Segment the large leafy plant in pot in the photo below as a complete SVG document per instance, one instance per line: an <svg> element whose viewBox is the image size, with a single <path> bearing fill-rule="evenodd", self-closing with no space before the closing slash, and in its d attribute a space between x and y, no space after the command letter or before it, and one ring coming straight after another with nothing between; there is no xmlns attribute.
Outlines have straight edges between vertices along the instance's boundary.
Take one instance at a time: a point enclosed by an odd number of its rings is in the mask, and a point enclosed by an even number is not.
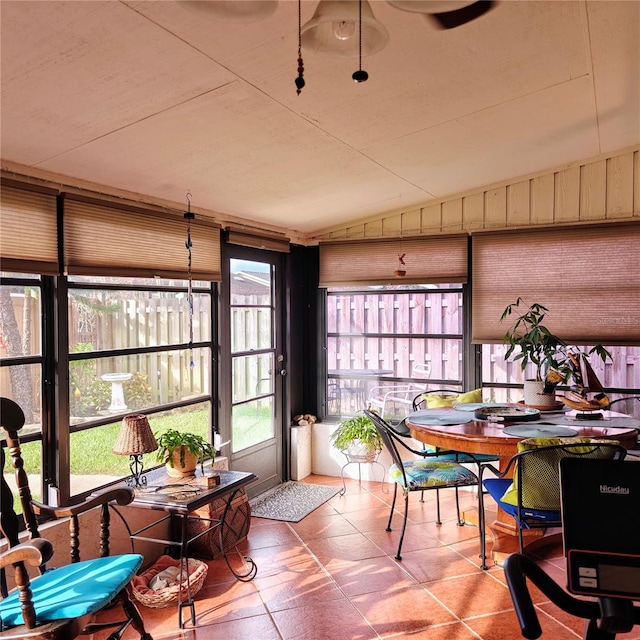
<svg viewBox="0 0 640 640"><path fill-rule="evenodd" d="M505 360L514 354L514 361L518 361L523 372L530 363L535 366L535 378L524 382L524 404L536 406L552 406L557 403L553 391L558 384L565 383L575 371L575 361L595 353L604 361L612 356L602 345L596 345L587 353L572 351L565 341L551 332L543 323L549 310L539 303L533 303L525 308L522 297L518 297L515 302L506 307L501 316L501 322L511 318L512 324L504 335L503 342L509 346L505 354Z"/></svg>
<svg viewBox="0 0 640 640"><path fill-rule="evenodd" d="M200 465L201 471L204 471L204 461L210 458L214 461L216 452L212 445L201 436L188 432L182 432L175 429L170 429L155 437L158 443L157 459L165 464L168 475L176 477L187 475L193 475L198 464Z"/></svg>
<svg viewBox="0 0 640 640"><path fill-rule="evenodd" d="M351 462L371 462L375 461L383 446L382 440L370 418L363 414L359 414L341 422L331 435L330 440L334 447L344 453Z"/></svg>

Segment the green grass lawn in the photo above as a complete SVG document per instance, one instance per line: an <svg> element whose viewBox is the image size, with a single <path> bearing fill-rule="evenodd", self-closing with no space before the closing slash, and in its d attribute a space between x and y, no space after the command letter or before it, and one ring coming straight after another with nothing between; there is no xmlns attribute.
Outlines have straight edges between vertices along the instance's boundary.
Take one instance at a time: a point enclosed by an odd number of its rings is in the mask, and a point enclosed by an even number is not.
<svg viewBox="0 0 640 640"><path fill-rule="evenodd" d="M107 425L74 433L71 437L70 465L72 474L83 475L103 475L124 476L129 475L129 456L114 455L111 451L122 423L118 422ZM150 417L149 421L154 434L159 434L170 428L182 431L189 431L207 438L209 429L208 411L203 409L164 416ZM25 471L29 474L39 474L41 470L41 442L29 442L21 445ZM149 468L159 464L155 452L143 456L144 467ZM8 460L6 468L10 469L11 464Z"/></svg>
<svg viewBox="0 0 640 640"><path fill-rule="evenodd" d="M128 456L112 454L112 449L121 425L120 421L78 432L71 434L70 465L72 475L103 475L121 477L130 475ZM272 430L271 410L267 407L239 406L234 409L234 421L235 427L234 438L235 450L239 450L269 437ZM209 433L209 414L207 408L180 412L167 415L150 416L149 421L154 434L158 435L169 429L188 431L208 439ZM25 471L30 475L41 473L41 441L22 443L21 447ZM143 456L144 469L148 469L159 464L155 452ZM6 471L12 473L10 460L7 455ZM40 499L35 493L33 485L34 498Z"/></svg>

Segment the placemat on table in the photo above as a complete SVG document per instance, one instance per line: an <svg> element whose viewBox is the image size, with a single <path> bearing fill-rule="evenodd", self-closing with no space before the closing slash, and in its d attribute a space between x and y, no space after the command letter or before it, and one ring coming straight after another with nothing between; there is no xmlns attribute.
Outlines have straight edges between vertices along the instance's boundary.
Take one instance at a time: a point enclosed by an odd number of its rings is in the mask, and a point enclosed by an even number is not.
<svg viewBox="0 0 640 640"><path fill-rule="evenodd" d="M636 429L640 428L640 420L631 416L617 416L607 417L602 420L583 420L572 418L571 416L545 417L545 422L561 425L587 427L619 428L624 429Z"/></svg>
<svg viewBox="0 0 640 640"><path fill-rule="evenodd" d="M450 410L452 409L425 409L411 413L407 418L409 421L417 424L439 426L448 426L466 423L474 420L473 414L458 413Z"/></svg>
<svg viewBox="0 0 640 640"><path fill-rule="evenodd" d="M529 438L571 437L576 436L578 432L576 430L565 427L553 425L533 425L516 425L505 427L502 431L508 435Z"/></svg>

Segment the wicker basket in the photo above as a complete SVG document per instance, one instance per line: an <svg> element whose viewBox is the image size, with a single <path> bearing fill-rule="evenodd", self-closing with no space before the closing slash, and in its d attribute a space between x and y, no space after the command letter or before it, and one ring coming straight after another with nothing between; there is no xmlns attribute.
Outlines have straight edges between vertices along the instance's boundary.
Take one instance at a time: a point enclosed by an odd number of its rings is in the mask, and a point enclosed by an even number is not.
<svg viewBox="0 0 640 640"><path fill-rule="evenodd" d="M202 587L207 574L208 567L206 563L194 558L189 558L182 562L187 564L189 572L189 591L187 591L187 582L186 577L181 583L158 590L149 589L149 583L157 574L171 566L176 567L181 566L179 561L163 554L153 565L140 575L133 578L132 583L132 592L136 600L149 608L165 608L178 603L180 593L184 601L190 592L192 599Z"/></svg>
<svg viewBox="0 0 640 640"><path fill-rule="evenodd" d="M227 505L227 498L220 498L190 513L187 522L187 535L189 539L196 538L189 545L189 553L197 558L209 560L220 556L246 539L251 523L251 514L250 505L246 493L243 488L234 497L225 516L225 509ZM182 518L176 518L172 520L173 534L172 540L180 541L182 532ZM211 519L220 520L224 517L224 524L212 527ZM220 535L221 531L223 539L222 549L220 543ZM206 530L210 530L203 535L198 535Z"/></svg>

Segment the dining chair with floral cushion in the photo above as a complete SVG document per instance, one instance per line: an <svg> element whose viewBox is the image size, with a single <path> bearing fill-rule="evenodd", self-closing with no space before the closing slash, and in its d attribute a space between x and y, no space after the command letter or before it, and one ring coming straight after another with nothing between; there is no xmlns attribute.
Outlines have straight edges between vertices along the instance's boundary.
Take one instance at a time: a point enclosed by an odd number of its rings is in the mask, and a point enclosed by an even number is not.
<svg viewBox="0 0 640 640"><path fill-rule="evenodd" d="M450 459L446 459L430 452L415 450L407 444L407 439L399 435L390 424L374 411L366 410L366 414L373 422L392 460L388 473L394 482L394 492L386 531L390 531L399 487L404 499L404 511L402 529L395 558L401 560L401 552L407 523L409 504L409 496L411 492L470 486L478 486L479 480L477 475L465 467ZM413 459L403 460L399 449L403 449L414 455ZM440 504L437 500L437 524L442 524L440 513ZM456 506L459 519L459 508L458 495L456 491Z"/></svg>
<svg viewBox="0 0 640 640"><path fill-rule="evenodd" d="M437 409L456 406L457 404L478 403L482 402L482 389L477 389L467 392L460 392L448 389L437 389L418 394L413 399L413 407L414 411L426 409ZM481 463L499 462L499 456L492 454L471 454L449 449L445 451L428 445L423 445L423 449L461 464L475 464L479 473Z"/></svg>

